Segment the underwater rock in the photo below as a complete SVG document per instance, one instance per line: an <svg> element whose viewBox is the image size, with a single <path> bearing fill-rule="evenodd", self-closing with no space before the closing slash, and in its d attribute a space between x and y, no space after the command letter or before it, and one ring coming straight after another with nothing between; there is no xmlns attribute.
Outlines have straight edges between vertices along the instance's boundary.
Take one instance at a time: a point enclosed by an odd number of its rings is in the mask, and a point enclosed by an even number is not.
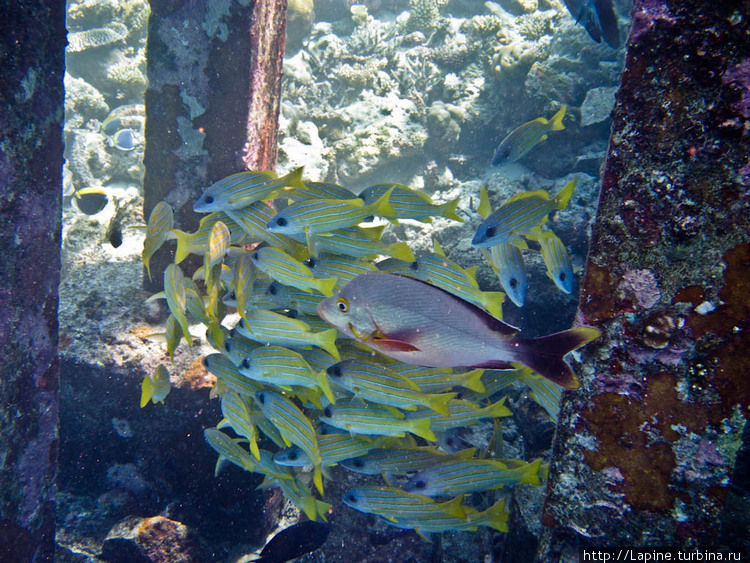
<svg viewBox="0 0 750 563"><path fill-rule="evenodd" d="M604 121L608 119L614 106L615 95L618 87L601 87L589 90L581 106L581 126L586 126Z"/></svg>
<svg viewBox="0 0 750 563"><path fill-rule="evenodd" d="M187 526L179 522L160 516L145 518L134 516L120 522L111 529L104 541L98 558L111 563L152 563L157 561L161 563L187 563L195 561L209 561Z"/></svg>
<svg viewBox="0 0 750 563"><path fill-rule="evenodd" d="M70 120L74 118L73 113L81 117L79 126L82 126L84 121L93 118L103 120L109 112L110 109L101 92L81 78L77 78L67 73L66 72L64 82L66 94L65 99L66 126L70 126Z"/></svg>
<svg viewBox="0 0 750 563"><path fill-rule="evenodd" d="M461 127L455 118L457 111L451 112L449 106L442 102L436 101L430 107L427 114L427 127L429 135L427 146L438 152L449 151L455 145L459 138L461 131Z"/></svg>
<svg viewBox="0 0 750 563"><path fill-rule="evenodd" d="M340 118L345 119L353 125L346 128L342 139L334 143L337 161L337 170L343 180L351 181L382 166L390 160L417 155L422 150L428 135L425 127L411 118L416 111L416 106L412 101L398 97L394 92L384 96L378 96L371 92L364 90L358 101L340 110Z"/></svg>

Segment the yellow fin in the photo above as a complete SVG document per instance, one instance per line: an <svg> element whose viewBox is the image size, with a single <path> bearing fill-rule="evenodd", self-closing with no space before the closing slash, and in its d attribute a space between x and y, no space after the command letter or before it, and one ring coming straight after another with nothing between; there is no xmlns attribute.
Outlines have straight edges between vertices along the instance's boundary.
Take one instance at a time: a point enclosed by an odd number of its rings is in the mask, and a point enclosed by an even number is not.
<svg viewBox="0 0 750 563"><path fill-rule="evenodd" d="M482 186L480 190L480 203L477 211L482 218L482 219L486 219L492 212L492 210L486 186Z"/></svg>
<svg viewBox="0 0 750 563"><path fill-rule="evenodd" d="M577 178L573 178L572 180L565 185L559 193L555 196L554 200L556 204L558 209L564 209L566 208L574 190L576 186L577 182Z"/></svg>
<svg viewBox="0 0 750 563"><path fill-rule="evenodd" d="M564 117L567 109L567 105L563 104L561 108L550 118L550 130L557 131L565 129L563 122Z"/></svg>

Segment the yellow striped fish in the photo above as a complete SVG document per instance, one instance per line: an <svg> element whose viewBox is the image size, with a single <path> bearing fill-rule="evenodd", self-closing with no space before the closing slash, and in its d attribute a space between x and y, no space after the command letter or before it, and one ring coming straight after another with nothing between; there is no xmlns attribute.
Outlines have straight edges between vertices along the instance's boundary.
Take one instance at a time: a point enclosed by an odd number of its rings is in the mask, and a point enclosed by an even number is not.
<svg viewBox="0 0 750 563"><path fill-rule="evenodd" d="M540 117L523 124L516 128L503 139L493 155L492 165L498 166L516 161L522 157L538 144L547 139L549 132L564 130L563 120L568 106L563 105L550 119Z"/></svg>
<svg viewBox="0 0 750 563"><path fill-rule="evenodd" d="M271 172L245 171L233 174L218 181L207 188L194 204L193 208L196 213L207 213L244 208L258 201L272 198L283 187L303 187L302 176L303 169L300 167L279 178Z"/></svg>
<svg viewBox="0 0 750 563"><path fill-rule="evenodd" d="M285 440L300 447L306 454L312 462L314 467L314 474L313 481L319 492L323 495L322 472L321 467L322 461L318 447L316 433L310 421L300 409L282 395L276 392L268 390L257 391L254 396L256 403L265 416L271 421L281 433Z"/></svg>
<svg viewBox="0 0 750 563"><path fill-rule="evenodd" d="M178 265L174 264L170 264L166 269L164 273L164 290L168 307L170 311L177 321L188 344L192 346L192 339L188 329L188 324L186 316L186 287L184 275Z"/></svg>
<svg viewBox="0 0 750 563"><path fill-rule="evenodd" d="M162 201L157 204L150 214L146 229L146 235L144 241L144 247L141 256L150 281L151 280L150 263L150 259L169 237L169 232L173 227L174 220L172 208L167 203Z"/></svg>

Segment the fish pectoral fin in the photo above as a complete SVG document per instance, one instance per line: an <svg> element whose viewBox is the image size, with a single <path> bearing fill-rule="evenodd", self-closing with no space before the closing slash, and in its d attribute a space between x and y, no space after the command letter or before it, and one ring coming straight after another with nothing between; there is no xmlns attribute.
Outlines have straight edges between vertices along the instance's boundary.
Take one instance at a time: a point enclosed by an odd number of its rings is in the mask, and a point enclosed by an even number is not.
<svg viewBox="0 0 750 563"><path fill-rule="evenodd" d="M419 348L407 342L399 340L380 337L372 337L371 342L379 348L387 351L400 352L412 352L419 351Z"/></svg>

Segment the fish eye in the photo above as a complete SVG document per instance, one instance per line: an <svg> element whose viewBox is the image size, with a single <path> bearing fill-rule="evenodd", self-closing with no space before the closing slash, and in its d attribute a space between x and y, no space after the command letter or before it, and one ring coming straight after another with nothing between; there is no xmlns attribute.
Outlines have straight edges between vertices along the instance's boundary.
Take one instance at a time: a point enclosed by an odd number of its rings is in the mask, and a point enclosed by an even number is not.
<svg viewBox="0 0 750 563"><path fill-rule="evenodd" d="M352 493L347 493L344 497L345 500L351 503L356 503L357 501L357 496Z"/></svg>
<svg viewBox="0 0 750 563"><path fill-rule="evenodd" d="M509 283L512 289L516 289L518 285L518 280L515 278L511 278Z"/></svg>
<svg viewBox="0 0 750 563"><path fill-rule="evenodd" d="M486 229L486 236L489 238L495 236L496 231L495 227L494 227L491 226Z"/></svg>
<svg viewBox="0 0 750 563"><path fill-rule="evenodd" d="M231 300L235 300L237 299L235 290L230 293L230 298Z"/></svg>
<svg viewBox="0 0 750 563"><path fill-rule="evenodd" d="M241 363L241 367L244 369L249 369L251 364L248 358L244 358Z"/></svg>
<svg viewBox="0 0 750 563"><path fill-rule="evenodd" d="M271 295L276 295L278 291L278 287L277 282L273 282L268 288L267 292Z"/></svg>
<svg viewBox="0 0 750 563"><path fill-rule="evenodd" d="M340 366L337 364L336 364L329 366L326 370L327 374L330 376L337 377L341 377L341 374L342 375Z"/></svg>
<svg viewBox="0 0 750 563"><path fill-rule="evenodd" d="M330 417L332 416L332 412L330 408L331 407L326 407L323 412L325 417L331 418Z"/></svg>
<svg viewBox="0 0 750 563"><path fill-rule="evenodd" d="M426 487L426 483L425 481L420 479L421 480L417 480L414 484L414 487L417 489L423 489Z"/></svg>
<svg viewBox="0 0 750 563"><path fill-rule="evenodd" d="M203 366L206 368L210 367L209 366L209 361L208 357L204 357L202 361Z"/></svg>
<svg viewBox="0 0 750 563"><path fill-rule="evenodd" d="M351 465L355 467L360 468L364 467L364 463L362 460L358 459L355 459L351 461Z"/></svg>
<svg viewBox="0 0 750 563"><path fill-rule="evenodd" d="M259 253L256 251L255 253L254 251L251 257L254 260L259 260Z"/></svg>
<svg viewBox="0 0 750 563"><path fill-rule="evenodd" d="M299 312L295 309L290 309L286 311L286 316L289 318L295 319L299 317Z"/></svg>
<svg viewBox="0 0 750 563"><path fill-rule="evenodd" d="M208 195L206 196L205 196L204 200L206 204L210 204L214 202L214 200L213 196L209 195Z"/></svg>
<svg viewBox="0 0 750 563"><path fill-rule="evenodd" d="M310 257L305 260L304 261L303 263L310 268L314 268L316 263L315 259L312 257Z"/></svg>
<svg viewBox="0 0 750 563"><path fill-rule="evenodd" d="M256 398L257 400L260 404L264 404L265 402L265 394L262 392L260 392L256 394Z"/></svg>
<svg viewBox="0 0 750 563"><path fill-rule="evenodd" d="M239 320L238 325L239 327L244 329L245 327L244 323L244 319L240 319L240 322Z"/></svg>
<svg viewBox="0 0 750 563"><path fill-rule="evenodd" d="M336 302L336 305L339 311L343 313L347 313L349 310L349 301L342 297L339 297Z"/></svg>
<svg viewBox="0 0 750 563"><path fill-rule="evenodd" d="M565 272L561 272L559 275L559 279L564 282L566 280L566 276Z"/></svg>
<svg viewBox="0 0 750 563"><path fill-rule="evenodd" d="M297 452L293 451L292 451L288 453L288 459L293 461L297 459L298 457L298 456Z"/></svg>
<svg viewBox="0 0 750 563"><path fill-rule="evenodd" d="M280 217L276 219L276 223L278 226L282 226L282 227L287 225L287 221L284 217Z"/></svg>
<svg viewBox="0 0 750 563"><path fill-rule="evenodd" d="M417 261L413 261L410 265L410 268L413 270L418 270L418 268L419 266Z"/></svg>
<svg viewBox="0 0 750 563"><path fill-rule="evenodd" d="M231 345L229 341L225 342L224 347L225 351L229 353L230 351L231 353Z"/></svg>

